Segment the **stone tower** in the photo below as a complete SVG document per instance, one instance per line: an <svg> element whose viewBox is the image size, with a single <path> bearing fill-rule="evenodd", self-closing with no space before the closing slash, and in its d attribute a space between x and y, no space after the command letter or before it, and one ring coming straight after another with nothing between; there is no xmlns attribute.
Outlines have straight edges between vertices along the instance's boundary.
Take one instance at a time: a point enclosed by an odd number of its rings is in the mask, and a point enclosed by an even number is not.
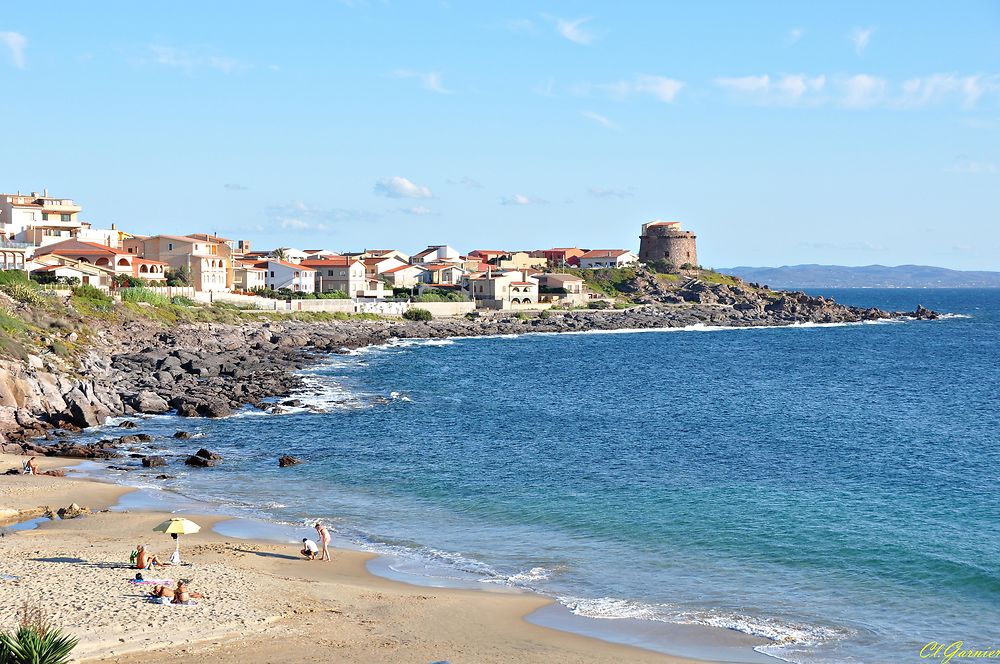
<svg viewBox="0 0 1000 664"><path fill-rule="evenodd" d="M696 237L692 232L681 230L681 222L671 221L661 221L657 220L643 224L640 242L639 261L644 262L650 262L658 260L665 260L678 267L687 264L699 266L696 247Z"/></svg>

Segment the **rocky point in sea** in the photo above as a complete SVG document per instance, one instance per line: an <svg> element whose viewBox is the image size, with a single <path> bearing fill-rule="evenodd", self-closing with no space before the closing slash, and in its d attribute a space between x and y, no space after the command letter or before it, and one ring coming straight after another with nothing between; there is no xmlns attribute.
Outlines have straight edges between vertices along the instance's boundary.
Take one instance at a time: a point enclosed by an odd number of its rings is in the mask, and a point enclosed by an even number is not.
<svg viewBox="0 0 1000 664"><path fill-rule="evenodd" d="M88 321L92 329L82 352L71 362L50 354L0 360L0 447L3 451L101 459L112 458L133 443L128 435L86 444L73 442L68 435L81 429L100 425L109 417L173 412L182 417L225 417L246 406L272 410L282 407L264 400L289 394L302 385L296 372L313 364L322 356L400 338L429 338L686 327L697 325L740 327L810 323L845 323L904 317L928 319L938 315L920 306L912 313L843 306L825 297L796 292L777 292L732 278L728 283L706 283L695 278L672 288L652 274L640 269L634 278L619 287L635 304L628 309L549 311L543 313L477 312L461 318L441 318L420 322L391 319L354 319L321 321L241 319L232 323L179 323L166 328L155 320L133 319L125 326Z"/></svg>

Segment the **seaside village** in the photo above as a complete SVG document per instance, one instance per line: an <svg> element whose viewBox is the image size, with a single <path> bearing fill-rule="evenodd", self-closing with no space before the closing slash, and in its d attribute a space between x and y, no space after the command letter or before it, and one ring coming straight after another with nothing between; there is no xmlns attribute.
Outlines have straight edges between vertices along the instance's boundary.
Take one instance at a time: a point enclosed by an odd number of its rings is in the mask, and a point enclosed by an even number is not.
<svg viewBox="0 0 1000 664"><path fill-rule="evenodd" d="M664 261L676 267L698 266L695 235L674 221L652 221L643 225L639 254L622 248L477 249L463 253L446 244L431 245L412 255L390 247L348 252L316 248L252 249L249 241L229 239L210 233L138 235L112 224L102 229L81 219L81 206L72 200L43 192L0 194L0 269L26 271L36 281L56 287L86 284L107 291L144 286L166 294L206 302L220 300L262 309L402 313L416 302L440 315L462 314L478 308L509 310L611 306L607 295L587 289L581 270L624 267L652 261Z"/></svg>

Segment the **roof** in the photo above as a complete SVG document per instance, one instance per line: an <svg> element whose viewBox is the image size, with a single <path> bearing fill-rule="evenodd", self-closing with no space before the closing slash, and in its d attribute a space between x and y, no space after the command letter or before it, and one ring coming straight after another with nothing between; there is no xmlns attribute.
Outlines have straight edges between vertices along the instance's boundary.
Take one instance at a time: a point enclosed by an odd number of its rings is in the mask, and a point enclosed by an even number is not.
<svg viewBox="0 0 1000 664"><path fill-rule="evenodd" d="M582 278L574 275L566 274L544 274L540 276L547 281L554 281L562 283L571 282L583 282Z"/></svg>
<svg viewBox="0 0 1000 664"><path fill-rule="evenodd" d="M302 261L300 265L318 268L343 267L348 267L356 263L361 262L356 259L348 257L331 257L323 259L307 259Z"/></svg>
<svg viewBox="0 0 1000 664"><path fill-rule="evenodd" d="M511 252L500 250L492 250L478 249L470 252L469 253L470 256L474 254L477 255L504 255Z"/></svg>
<svg viewBox="0 0 1000 664"><path fill-rule="evenodd" d="M169 265L166 262L147 259L137 257L133 258L133 262L138 265L139 264L148 264Z"/></svg>
<svg viewBox="0 0 1000 664"><path fill-rule="evenodd" d="M390 274L402 271L402 270L411 269L423 270L427 269L423 266L411 265L403 265L391 269L384 272L383 274Z"/></svg>
<svg viewBox="0 0 1000 664"><path fill-rule="evenodd" d="M105 254L122 255L134 257L134 254L119 250L95 243L87 242L74 239L69 239L40 248L35 251L36 255L44 255L53 253L58 254L76 254L80 255L99 254Z"/></svg>
<svg viewBox="0 0 1000 664"><path fill-rule="evenodd" d="M615 249L613 250L601 249L599 250L591 250L582 255L581 258L616 258L630 252L627 250Z"/></svg>
<svg viewBox="0 0 1000 664"><path fill-rule="evenodd" d="M531 286L538 285L533 282L526 282L520 281L522 282L511 282L511 285L526 286Z"/></svg>
<svg viewBox="0 0 1000 664"><path fill-rule="evenodd" d="M270 258L255 264L255 267L260 267L263 265L269 265L273 263L297 270L316 271L312 268L301 264L291 263L274 258Z"/></svg>
<svg viewBox="0 0 1000 664"><path fill-rule="evenodd" d="M451 268L455 268L462 269L460 265L454 264L431 264L423 266L424 269L434 271L438 271Z"/></svg>
<svg viewBox="0 0 1000 664"><path fill-rule="evenodd" d="M255 265L237 264L234 269L239 270L254 271L265 272L268 271L264 268L260 268Z"/></svg>
<svg viewBox="0 0 1000 664"><path fill-rule="evenodd" d="M189 237L197 239L206 241L229 242L234 241L229 239L220 237L216 235L212 235L201 233L196 234L190 234Z"/></svg>

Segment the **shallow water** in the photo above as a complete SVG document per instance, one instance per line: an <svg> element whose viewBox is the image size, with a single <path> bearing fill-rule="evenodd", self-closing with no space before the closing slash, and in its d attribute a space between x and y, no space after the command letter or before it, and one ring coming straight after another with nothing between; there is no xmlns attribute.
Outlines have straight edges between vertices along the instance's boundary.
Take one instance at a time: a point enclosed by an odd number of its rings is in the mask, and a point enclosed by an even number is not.
<svg viewBox="0 0 1000 664"><path fill-rule="evenodd" d="M393 555L393 571L458 581L529 588L557 597L570 611L590 617L726 627L776 640L759 651L795 662L907 661L929 640L990 646L1000 634L1000 506L995 492L1000 398L1000 290L847 290L822 292L850 304L912 310L916 303L964 316L945 320L773 329L666 331L626 334L534 335L457 340L405 341L333 357L310 373L305 401L329 412L239 416L219 421L150 417L142 430L162 434L151 447L186 453L205 446L227 457L218 469L167 469L178 478L165 482L127 477L217 503L230 511L299 526L326 518L344 540ZM201 432L204 438L181 442L166 437L178 428ZM280 454L299 455L306 464L279 470Z"/></svg>

